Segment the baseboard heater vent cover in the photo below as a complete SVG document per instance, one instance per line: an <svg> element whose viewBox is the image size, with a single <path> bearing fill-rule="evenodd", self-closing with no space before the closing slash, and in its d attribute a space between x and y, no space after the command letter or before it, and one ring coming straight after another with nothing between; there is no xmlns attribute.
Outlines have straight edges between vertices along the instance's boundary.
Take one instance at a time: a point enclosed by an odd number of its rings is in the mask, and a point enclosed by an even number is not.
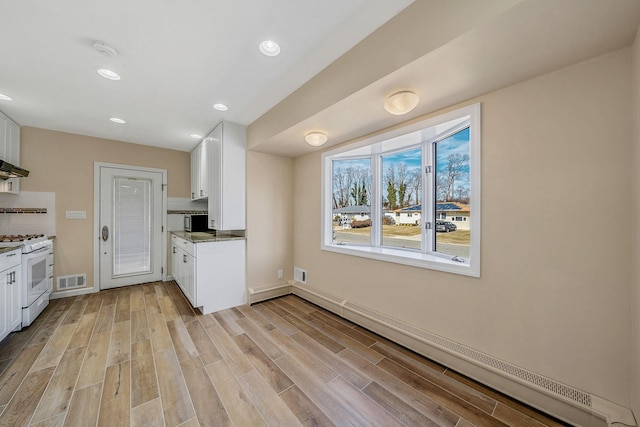
<svg viewBox="0 0 640 427"><path fill-rule="evenodd" d="M86 282L86 274L78 274L74 275L61 276L57 278L57 290L59 291L71 289L81 288L85 286Z"/></svg>
<svg viewBox="0 0 640 427"><path fill-rule="evenodd" d="M527 383L532 384L572 401L588 407L592 407L591 394L587 393L527 370L508 363L472 349L410 325L364 307L352 303L346 302L345 308L364 314L377 320L392 326L402 331L423 339L430 343L449 350L459 355L462 355L479 363L490 366L497 370L519 379Z"/></svg>

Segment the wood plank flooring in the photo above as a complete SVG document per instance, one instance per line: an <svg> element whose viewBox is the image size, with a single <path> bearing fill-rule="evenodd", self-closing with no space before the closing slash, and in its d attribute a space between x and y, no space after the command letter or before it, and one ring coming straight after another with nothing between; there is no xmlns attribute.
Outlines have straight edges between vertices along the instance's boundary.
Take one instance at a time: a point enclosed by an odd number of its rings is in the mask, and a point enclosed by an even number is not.
<svg viewBox="0 0 640 427"><path fill-rule="evenodd" d="M53 301L31 327L9 336L0 345L0 426L316 426L557 426L563 424L297 297L291 295L250 306L243 306L204 316L192 309L174 282L158 282Z"/></svg>

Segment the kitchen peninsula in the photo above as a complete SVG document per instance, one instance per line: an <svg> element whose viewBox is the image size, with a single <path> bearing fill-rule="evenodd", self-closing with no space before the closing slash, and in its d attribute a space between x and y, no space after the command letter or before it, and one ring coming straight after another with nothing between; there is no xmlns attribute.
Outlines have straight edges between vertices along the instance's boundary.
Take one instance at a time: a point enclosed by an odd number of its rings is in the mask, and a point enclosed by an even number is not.
<svg viewBox="0 0 640 427"><path fill-rule="evenodd" d="M246 244L243 230L241 231L209 232L172 232L172 245L171 249L173 277L193 307L197 307L205 314L244 304L246 300L245 270Z"/></svg>

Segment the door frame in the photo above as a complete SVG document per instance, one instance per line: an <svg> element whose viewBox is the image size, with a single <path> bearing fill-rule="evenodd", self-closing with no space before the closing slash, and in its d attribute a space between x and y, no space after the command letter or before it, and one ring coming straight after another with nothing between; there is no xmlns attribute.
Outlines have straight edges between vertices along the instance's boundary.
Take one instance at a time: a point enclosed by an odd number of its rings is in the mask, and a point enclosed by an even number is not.
<svg viewBox="0 0 640 427"><path fill-rule="evenodd" d="M93 292L99 292L100 290L100 221L100 173L101 167L117 168L136 171L160 173L162 176L162 187L161 191L162 197L161 215L160 216L162 225L161 242L161 273L163 282L167 280L167 201L167 169L152 168L128 165L99 162L94 163L94 183L93 230Z"/></svg>

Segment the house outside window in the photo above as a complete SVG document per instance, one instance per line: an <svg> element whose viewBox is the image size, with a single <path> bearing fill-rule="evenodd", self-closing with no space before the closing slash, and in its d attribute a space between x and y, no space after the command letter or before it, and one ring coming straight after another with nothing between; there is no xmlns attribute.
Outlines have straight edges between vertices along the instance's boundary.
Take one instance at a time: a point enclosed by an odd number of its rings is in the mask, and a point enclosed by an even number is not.
<svg viewBox="0 0 640 427"><path fill-rule="evenodd" d="M480 104L475 104L457 110L326 152L322 156L323 187L322 216L322 250L479 277L480 253ZM367 220L353 222L348 230L336 223L337 211L367 209Z"/></svg>

